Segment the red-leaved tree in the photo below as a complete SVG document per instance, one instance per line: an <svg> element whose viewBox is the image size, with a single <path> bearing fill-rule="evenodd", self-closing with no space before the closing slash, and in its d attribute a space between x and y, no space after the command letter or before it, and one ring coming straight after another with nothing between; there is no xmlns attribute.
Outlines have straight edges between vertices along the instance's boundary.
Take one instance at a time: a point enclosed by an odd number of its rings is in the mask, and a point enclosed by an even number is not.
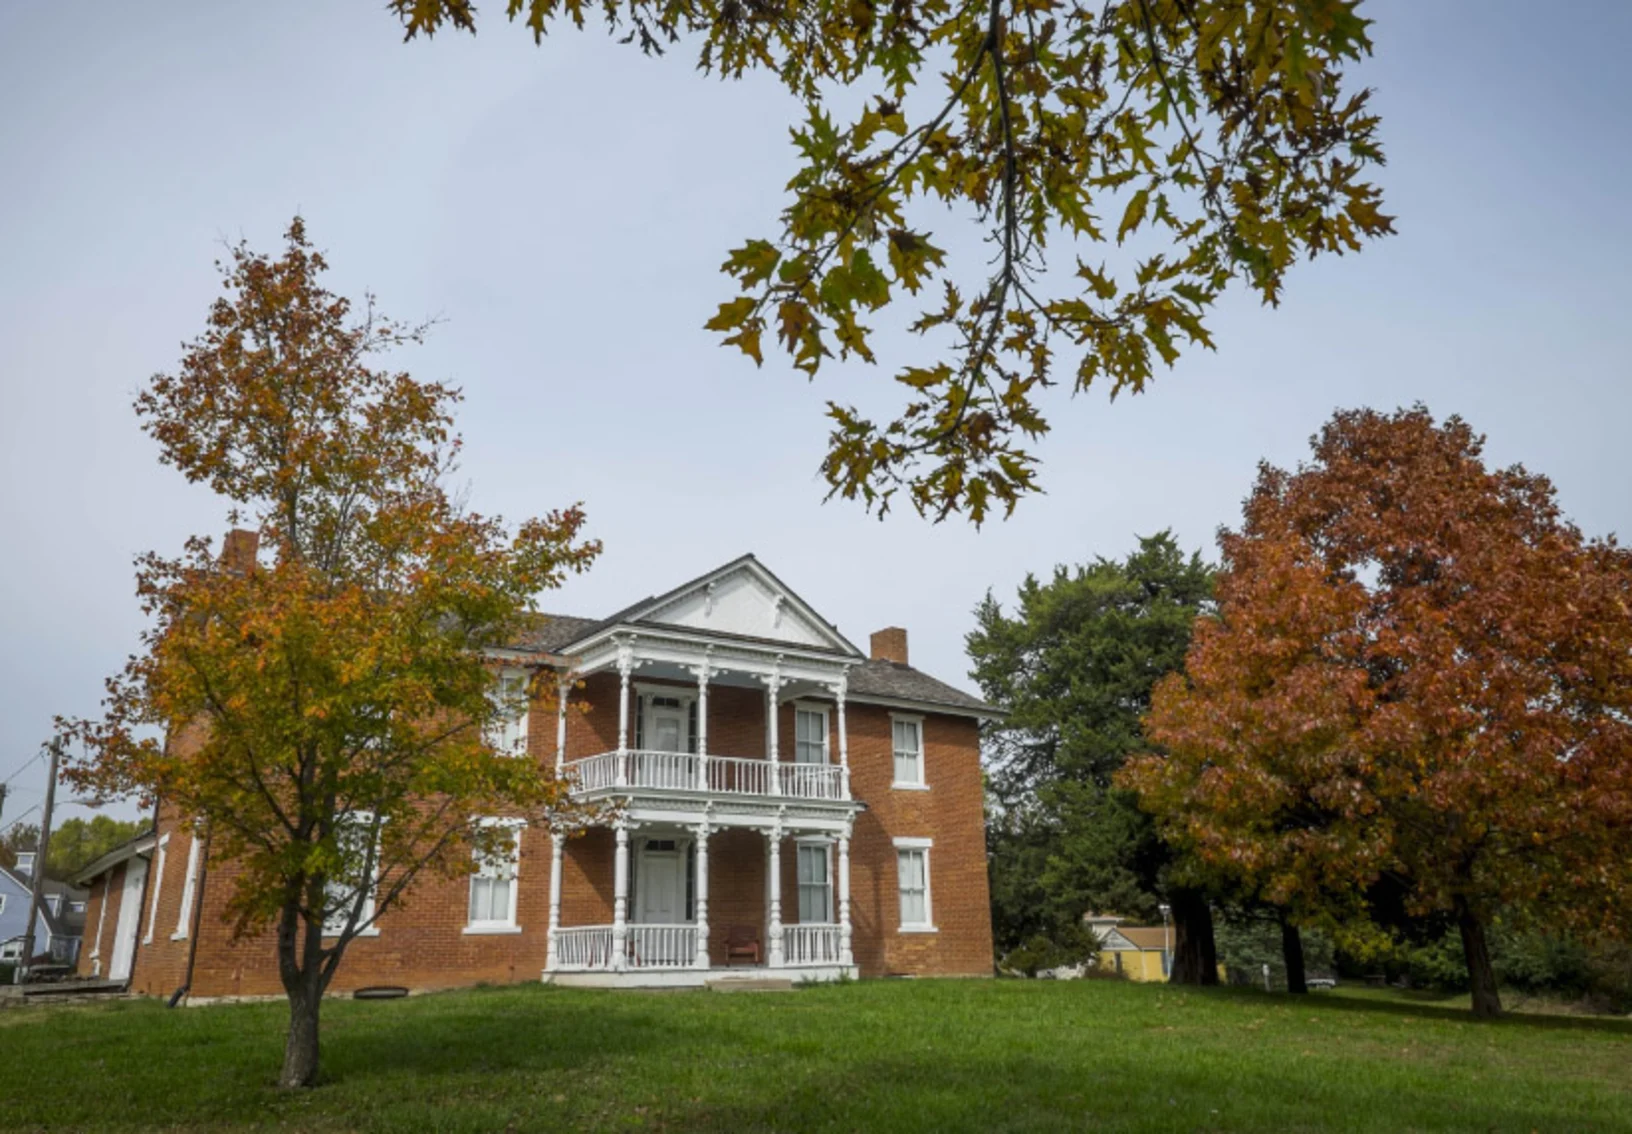
<svg viewBox="0 0 1632 1134"><path fill-rule="evenodd" d="M1482 460L1482 439L1455 416L1438 424L1422 407L1387 415L1365 410L1338 413L1313 442L1313 460L1293 473L1263 466L1239 532L1223 533L1218 615L1199 624L1183 673L1158 687L1146 730L1161 752L1131 762L1124 775L1167 837L1193 853L1203 867L1259 889L1275 903L1342 916L1361 912L1366 891L1381 881L1403 890L1410 914L1453 914L1465 949L1477 1016L1501 1012L1485 931L1496 916L1596 932L1625 933L1632 895L1632 555L1611 540L1590 540L1561 516L1549 481L1520 467L1491 471Z"/></svg>

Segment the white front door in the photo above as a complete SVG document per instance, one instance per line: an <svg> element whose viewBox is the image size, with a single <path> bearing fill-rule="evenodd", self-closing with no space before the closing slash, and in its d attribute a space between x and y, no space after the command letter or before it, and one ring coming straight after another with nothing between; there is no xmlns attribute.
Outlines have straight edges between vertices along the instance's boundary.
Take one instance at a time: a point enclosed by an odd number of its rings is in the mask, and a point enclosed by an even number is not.
<svg viewBox="0 0 1632 1134"><path fill-rule="evenodd" d="M660 840L656 846L669 849L656 849L650 846L643 847L638 869L639 897L637 919L641 923L674 925L685 922L685 856L682 844L671 840Z"/></svg>
<svg viewBox="0 0 1632 1134"><path fill-rule="evenodd" d="M130 975L140 923L143 890L147 872L147 860L133 857L127 861L125 880L121 893L113 950L108 972L108 979L114 981L127 980Z"/></svg>

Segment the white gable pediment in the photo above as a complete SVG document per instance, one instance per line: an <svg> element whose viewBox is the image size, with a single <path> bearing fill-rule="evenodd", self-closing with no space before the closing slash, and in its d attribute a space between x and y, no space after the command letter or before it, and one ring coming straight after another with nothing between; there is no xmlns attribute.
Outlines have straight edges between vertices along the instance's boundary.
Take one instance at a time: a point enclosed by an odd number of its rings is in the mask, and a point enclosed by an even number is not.
<svg viewBox="0 0 1632 1134"><path fill-rule="evenodd" d="M707 577L638 614L639 620L662 623L696 630L786 642L792 645L849 651L851 647L801 600L786 590L766 571L750 560L714 576Z"/></svg>

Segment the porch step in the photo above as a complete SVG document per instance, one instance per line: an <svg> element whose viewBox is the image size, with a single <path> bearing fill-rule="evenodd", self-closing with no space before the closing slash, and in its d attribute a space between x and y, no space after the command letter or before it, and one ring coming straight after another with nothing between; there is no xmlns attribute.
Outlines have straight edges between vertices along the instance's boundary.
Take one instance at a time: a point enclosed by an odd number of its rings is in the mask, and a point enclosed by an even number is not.
<svg viewBox="0 0 1632 1134"><path fill-rule="evenodd" d="M794 986L791 978L752 976L726 976L707 980L704 987L711 991L728 992L791 991Z"/></svg>

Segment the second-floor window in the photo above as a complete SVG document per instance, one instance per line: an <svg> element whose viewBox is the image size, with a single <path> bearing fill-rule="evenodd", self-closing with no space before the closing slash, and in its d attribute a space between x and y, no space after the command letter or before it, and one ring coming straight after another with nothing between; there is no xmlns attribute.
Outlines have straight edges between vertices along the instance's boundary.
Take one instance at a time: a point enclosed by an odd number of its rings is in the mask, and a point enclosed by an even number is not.
<svg viewBox="0 0 1632 1134"><path fill-rule="evenodd" d="M921 718L894 716L892 720L894 763L894 787L923 787L925 784Z"/></svg>
<svg viewBox="0 0 1632 1134"><path fill-rule="evenodd" d="M501 670L489 695L496 707L496 715L489 727L487 737L489 743L501 753L517 755L526 751L528 730L528 676L523 670Z"/></svg>
<svg viewBox="0 0 1632 1134"><path fill-rule="evenodd" d="M827 714L824 710L798 708L795 712L795 728L796 738L795 761L801 764L828 764L827 743Z"/></svg>

